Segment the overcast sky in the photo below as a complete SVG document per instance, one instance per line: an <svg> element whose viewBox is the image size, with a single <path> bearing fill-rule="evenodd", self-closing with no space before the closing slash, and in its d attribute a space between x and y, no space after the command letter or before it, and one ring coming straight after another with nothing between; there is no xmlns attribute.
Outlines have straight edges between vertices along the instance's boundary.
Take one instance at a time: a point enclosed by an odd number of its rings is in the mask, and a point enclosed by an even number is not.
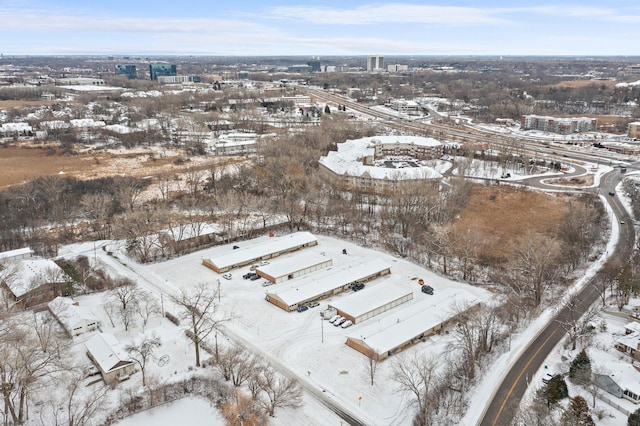
<svg viewBox="0 0 640 426"><path fill-rule="evenodd" d="M266 0L256 1L238 0L216 1L194 0L151 1L121 0L0 0L0 53L41 55L74 54L152 55L158 54L227 55L320 55L444 55L640 55L640 0L567 0L517 1L459 0L383 2L371 2L359 0Z"/></svg>

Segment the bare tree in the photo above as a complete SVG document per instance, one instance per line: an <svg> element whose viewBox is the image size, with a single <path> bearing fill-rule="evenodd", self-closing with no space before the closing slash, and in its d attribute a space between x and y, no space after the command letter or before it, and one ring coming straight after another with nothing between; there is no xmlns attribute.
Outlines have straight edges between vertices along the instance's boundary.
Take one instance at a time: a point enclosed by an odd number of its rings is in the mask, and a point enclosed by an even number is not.
<svg viewBox="0 0 640 426"><path fill-rule="evenodd" d="M436 359L432 358L428 358L424 355L415 354L411 356L402 355L394 360L392 366L393 375L391 379L398 384L400 392L409 392L412 396L411 403L417 407L418 411L416 417L420 424L426 424L429 419L437 409L437 404L434 404L436 397L433 392L439 376Z"/></svg>
<svg viewBox="0 0 640 426"><path fill-rule="evenodd" d="M250 398L244 394L238 389L235 393L235 398L231 398L222 406L221 411L226 421L226 424L232 426L264 426L268 425L268 419L264 411L256 403L255 399Z"/></svg>
<svg viewBox="0 0 640 426"><path fill-rule="evenodd" d="M139 312L139 290L136 283L126 278L123 278L116 281L116 287L109 291L108 300L115 308L124 326L126 332L135 322L135 314Z"/></svg>
<svg viewBox="0 0 640 426"><path fill-rule="evenodd" d="M302 406L302 389L295 377L281 377L272 369L267 367L262 370L259 381L260 387L263 393L267 398L260 400L263 406L269 415L273 417L276 408L281 408L288 407L297 408Z"/></svg>
<svg viewBox="0 0 640 426"><path fill-rule="evenodd" d="M141 292L138 303L138 309L137 311L141 318L143 322L143 331L144 331L149 320L153 316L161 314L161 308L158 303L154 296L146 292Z"/></svg>
<svg viewBox="0 0 640 426"><path fill-rule="evenodd" d="M378 367L379 363L378 361L373 359L374 358L367 358L367 363L366 361L368 377L370 378L370 381L372 387L374 384L374 380Z"/></svg>
<svg viewBox="0 0 640 426"><path fill-rule="evenodd" d="M219 357L219 361L215 365L226 381L231 380L234 386L239 387L249 380L257 364L257 359L253 357L245 350L239 346L233 346L222 351Z"/></svg>
<svg viewBox="0 0 640 426"><path fill-rule="evenodd" d="M188 321L195 348L195 362L196 366L200 367L200 344L203 343L210 334L219 328L222 323L232 320L234 316L227 316L220 318L216 318L218 307L216 301L218 298L218 292L210 285L202 283L189 290L181 290L179 294L173 297L173 301L183 309L183 318Z"/></svg>
<svg viewBox="0 0 640 426"><path fill-rule="evenodd" d="M155 349L161 346L160 338L154 335L155 336L143 336L125 347L125 351L129 354L130 358L138 364L141 370L142 378L142 387L146 386L146 376L145 374L147 362L153 359Z"/></svg>
<svg viewBox="0 0 640 426"><path fill-rule="evenodd" d="M91 425L97 414L104 410L109 394L109 387L105 385L95 385L91 392L84 392L83 373L77 370L70 370L62 375L58 380L60 382L56 389L54 400L51 403L51 415L41 421L43 425L78 426L82 426Z"/></svg>
<svg viewBox="0 0 640 426"><path fill-rule="evenodd" d="M589 307L583 314L580 306L581 302L577 294L573 294L563 305L558 308L559 313L565 312L566 314L558 316L556 320L560 325L563 330L567 333L569 342L572 350L576 350L577 342L581 339L589 335L593 330L593 320L599 315L597 309L593 306Z"/></svg>

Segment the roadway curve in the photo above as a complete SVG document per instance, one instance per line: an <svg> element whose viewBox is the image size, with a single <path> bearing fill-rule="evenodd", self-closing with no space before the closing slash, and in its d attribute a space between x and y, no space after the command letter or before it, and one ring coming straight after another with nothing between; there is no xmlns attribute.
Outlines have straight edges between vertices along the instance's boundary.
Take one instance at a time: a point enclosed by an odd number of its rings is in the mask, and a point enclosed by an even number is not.
<svg viewBox="0 0 640 426"><path fill-rule="evenodd" d="M548 355L567 334L561 327L560 323L567 320L571 314L565 306L540 332L513 364L494 393L478 424L482 426L504 426L511 425L517 412L522 398L528 387L530 378L534 376L543 364ZM624 220L625 224L620 224L619 239L611 257L626 260L630 258L635 240L635 234L632 223L620 201L615 197L609 195L621 179L620 173L614 171L604 175L601 180L599 192L607 198L617 222ZM594 276L578 293L578 300L577 311L583 313L598 299L599 293L592 285L602 279L602 274L599 270Z"/></svg>

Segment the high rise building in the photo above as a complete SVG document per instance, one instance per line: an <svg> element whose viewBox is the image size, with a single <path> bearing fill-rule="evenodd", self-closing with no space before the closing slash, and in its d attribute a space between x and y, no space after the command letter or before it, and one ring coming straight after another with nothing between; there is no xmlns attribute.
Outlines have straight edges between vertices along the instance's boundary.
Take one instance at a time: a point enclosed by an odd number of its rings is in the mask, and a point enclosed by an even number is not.
<svg viewBox="0 0 640 426"><path fill-rule="evenodd" d="M384 58L383 56L375 55L371 55L373 56L368 56L367 61L367 71L371 72L372 71L379 71L384 69Z"/></svg>
<svg viewBox="0 0 640 426"><path fill-rule="evenodd" d="M137 70L135 65L130 65L116 64L115 67L115 74L125 76L130 79L134 79L137 78Z"/></svg>
<svg viewBox="0 0 640 426"><path fill-rule="evenodd" d="M177 76L177 69L176 65L172 64L150 64L149 67L150 80L157 80L158 76Z"/></svg>

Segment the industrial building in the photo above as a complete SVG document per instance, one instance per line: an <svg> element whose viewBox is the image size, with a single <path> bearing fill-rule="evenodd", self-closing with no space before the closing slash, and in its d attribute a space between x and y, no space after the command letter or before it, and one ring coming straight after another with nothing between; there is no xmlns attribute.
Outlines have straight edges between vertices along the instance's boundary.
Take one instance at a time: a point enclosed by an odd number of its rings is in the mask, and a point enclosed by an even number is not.
<svg viewBox="0 0 640 426"><path fill-rule="evenodd" d="M257 274L271 282L277 284L308 274L332 266L333 260L322 255L313 253L303 253L293 257L276 261L268 265L262 266L255 270Z"/></svg>
<svg viewBox="0 0 640 426"><path fill-rule="evenodd" d="M372 260L363 263L338 270L330 275L326 275L319 279L313 280L306 279L284 284L278 288L267 292L265 299L275 305L288 312L294 311L301 305L337 294L349 289L352 284L366 282L390 273L390 267L383 262L376 260Z"/></svg>
<svg viewBox="0 0 640 426"><path fill-rule="evenodd" d="M435 295L424 295L425 299L406 307L393 315L386 315L383 319L364 326L347 337L346 344L376 361L381 361L430 336L439 332L442 328L456 319L458 313L453 312L451 304L455 301L459 306L465 306L467 311L479 306L480 301L470 293L464 290L443 289L437 290Z"/></svg>
<svg viewBox="0 0 640 426"><path fill-rule="evenodd" d="M361 291L332 302L328 306L336 309L338 314L351 321L355 324L361 323L366 320L389 310L413 299L413 291L396 283L378 282L375 286L367 287Z"/></svg>
<svg viewBox="0 0 640 426"><path fill-rule="evenodd" d="M298 232L280 237L274 237L263 243L256 246L245 248L239 248L226 255L208 259L203 259L202 264L208 268L219 273L223 273L232 269L251 264L258 261L274 258L282 254L292 252L307 247L317 245L317 238L308 232Z"/></svg>

